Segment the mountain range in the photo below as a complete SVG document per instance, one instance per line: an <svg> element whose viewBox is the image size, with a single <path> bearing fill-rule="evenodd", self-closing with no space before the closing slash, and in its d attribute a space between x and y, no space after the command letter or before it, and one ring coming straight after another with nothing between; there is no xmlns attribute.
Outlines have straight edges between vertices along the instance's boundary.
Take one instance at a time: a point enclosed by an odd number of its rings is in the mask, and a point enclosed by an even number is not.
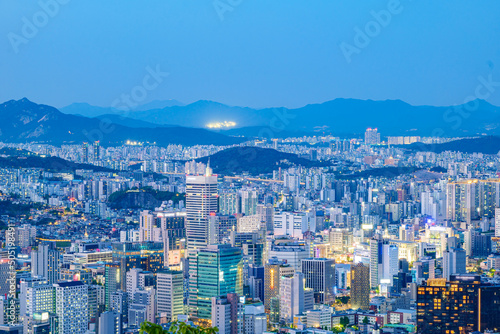
<svg viewBox="0 0 500 334"><path fill-rule="evenodd" d="M206 128L208 123L231 121L237 123L234 128L227 130L219 130L220 133L242 136L281 137L326 134L342 136L362 135L368 127L378 128L382 136L441 136L445 137L487 135L500 135L500 107L494 106L483 100L475 100L463 105L449 106L414 106L399 100L375 101L371 100L339 99L341 98L317 104L310 104L300 108L291 109L282 107L258 109L246 107L230 106L217 102L202 100L186 105L179 103L163 107L146 110L147 106L138 107L141 110L124 111L116 109L96 107L86 104L74 104L61 108L61 112L93 117L108 114L119 115L157 125L174 125L187 127ZM153 105L161 107L161 102Z"/></svg>
<svg viewBox="0 0 500 334"><path fill-rule="evenodd" d="M53 107L34 103L25 98L18 100L11 100L0 105L0 142L29 142L50 143L55 145L99 141L104 145L122 145L128 140L140 142L156 143L161 146L172 144L193 145L200 144L229 145L241 143L244 139L232 137L202 129L176 126L168 127L134 127L118 124L110 119L103 120L75 115L65 114Z"/></svg>

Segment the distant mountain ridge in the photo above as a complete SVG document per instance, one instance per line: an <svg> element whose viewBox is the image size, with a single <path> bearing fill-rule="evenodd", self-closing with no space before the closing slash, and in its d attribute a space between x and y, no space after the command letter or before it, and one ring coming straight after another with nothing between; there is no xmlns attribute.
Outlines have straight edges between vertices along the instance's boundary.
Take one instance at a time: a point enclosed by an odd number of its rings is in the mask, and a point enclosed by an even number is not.
<svg viewBox="0 0 500 334"><path fill-rule="evenodd" d="M13 100L0 104L0 141L7 142L32 142L49 143L59 145L65 143L79 143L100 140L103 145L122 145L128 140L149 143L155 143L161 146L172 144L193 145L201 144L228 145L241 143L245 139L226 136L203 129L190 128L177 126L173 127L161 127L151 128L139 127L134 128L114 123L109 119L105 121L94 118L65 114L53 107L34 103L25 98L18 100Z"/></svg>
<svg viewBox="0 0 500 334"><path fill-rule="evenodd" d="M236 128L227 130L233 135L242 135L257 131L263 137L283 137L287 134L305 134L362 135L367 127L378 128L383 136L405 135L410 136L441 136L446 137L484 135L500 135L500 108L482 100L473 101L466 105L444 107L428 106L414 106L400 100L387 100L383 101L348 99L339 98L334 100L293 109L285 108L271 108L257 109L245 107L230 106L217 102L202 100L186 105L178 105L168 106L160 109L138 110L126 112L97 107L73 105L61 109L62 111L76 114L85 112L87 116L95 117L98 113L105 114L123 114L127 117L151 123L206 128L207 124L215 122L232 121L236 123Z"/></svg>

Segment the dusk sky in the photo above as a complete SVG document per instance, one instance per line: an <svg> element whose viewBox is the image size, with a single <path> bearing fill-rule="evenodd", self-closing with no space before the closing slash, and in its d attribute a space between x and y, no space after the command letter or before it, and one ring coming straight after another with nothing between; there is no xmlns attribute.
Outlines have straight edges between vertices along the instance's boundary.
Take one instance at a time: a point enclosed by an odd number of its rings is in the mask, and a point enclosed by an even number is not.
<svg viewBox="0 0 500 334"><path fill-rule="evenodd" d="M149 90L144 101L174 99L187 103L202 99L212 100L232 105L259 107L281 106L296 107L338 98L383 99L400 99L414 105L447 105L463 103L465 98L473 94L481 76L500 83L500 1L443 1L401 0L399 6L392 1L354 1L318 0L312 2L288 0L167 0L146 2L110 0L65 1L51 16L44 13L40 3L50 2L1 0L0 8L0 102L26 97L33 101L61 107L76 102L87 102L94 105L108 106L123 93L129 93L136 85L142 85L149 68L169 73L156 88ZM356 29L363 31L369 27L368 45L360 45L356 37ZM392 8L393 12L383 24L369 24L379 12L389 13ZM491 104L500 105L500 84L488 99ZM342 44L358 50L347 57L342 50ZM33 31L26 27L31 25L39 31Z"/></svg>

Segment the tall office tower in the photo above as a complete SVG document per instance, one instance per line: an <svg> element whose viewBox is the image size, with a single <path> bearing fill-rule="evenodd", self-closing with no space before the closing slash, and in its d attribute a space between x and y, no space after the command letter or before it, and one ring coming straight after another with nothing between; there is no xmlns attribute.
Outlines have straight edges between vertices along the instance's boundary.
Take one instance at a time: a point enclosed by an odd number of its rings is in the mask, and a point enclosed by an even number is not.
<svg viewBox="0 0 500 334"><path fill-rule="evenodd" d="M295 267L291 266L284 261L276 258L271 258L265 266L264 273L265 278L264 281L264 304L267 311L271 310L271 299L279 296L280 286L280 277L293 275L295 271Z"/></svg>
<svg viewBox="0 0 500 334"><path fill-rule="evenodd" d="M243 294L242 269L242 258L241 249L226 244L210 245L205 248L199 249L197 256L192 258L195 261L190 262L190 273L195 275L190 275L189 288L189 312L192 317L201 321L206 320L210 321L211 317L211 298L215 296L226 295L229 293Z"/></svg>
<svg viewBox="0 0 500 334"><path fill-rule="evenodd" d="M249 294L250 298L254 299L258 299L264 302L264 288L265 270L265 266L257 266L250 263L248 270L248 278Z"/></svg>
<svg viewBox="0 0 500 334"><path fill-rule="evenodd" d="M483 297L488 298L486 294L480 293L481 285L481 279L479 275L463 274L461 275L450 275L450 282L443 278L439 279L430 279L423 285L418 287L417 296L417 329L418 333L438 334L445 333L471 333L479 330L478 323L484 323L482 312L490 310L484 310ZM500 326L500 324L489 323L488 327ZM488 328L481 328L482 331Z"/></svg>
<svg viewBox="0 0 500 334"><path fill-rule="evenodd" d="M394 275L398 273L399 259L399 253L397 245L391 245L387 240L375 239L370 239L370 283L371 287L378 287L382 280L386 284L392 285Z"/></svg>
<svg viewBox="0 0 500 334"><path fill-rule="evenodd" d="M87 163L88 161L89 150L89 146L87 142L84 142L82 145L82 157L81 161L84 163Z"/></svg>
<svg viewBox="0 0 500 334"><path fill-rule="evenodd" d="M139 231L139 241L141 242L150 241L154 241L153 231L156 226L155 218L153 214L146 210L145 210L140 213Z"/></svg>
<svg viewBox="0 0 500 334"><path fill-rule="evenodd" d="M370 239L370 271L369 275L370 279L370 287L378 287L380 280L382 272L382 244L383 246L382 240L376 239Z"/></svg>
<svg viewBox="0 0 500 334"><path fill-rule="evenodd" d="M161 212L157 213L157 217L161 231L162 240L164 244L164 266L167 268L173 265L179 265L183 250L185 247L184 241L186 237L186 228L185 226L186 212Z"/></svg>
<svg viewBox="0 0 500 334"><path fill-rule="evenodd" d="M370 294L370 268L366 266L361 263L355 265L351 265L351 287L350 294L351 304L353 309L357 309L359 308L365 310L369 310Z"/></svg>
<svg viewBox="0 0 500 334"><path fill-rule="evenodd" d="M19 297L20 301L20 315L23 317L34 317L35 313L39 314L45 312L54 313L54 290L52 285L48 284L48 282L45 278L37 277L33 277L31 278L21 279L20 284L20 293Z"/></svg>
<svg viewBox="0 0 500 334"><path fill-rule="evenodd" d="M272 232L274 228L273 224L274 209L272 205L273 204L258 204L257 207L257 215L259 215L260 219L261 222L265 222L266 230Z"/></svg>
<svg viewBox="0 0 500 334"><path fill-rule="evenodd" d="M88 327L88 286L79 281L75 281L71 282L62 282L54 284L55 294L54 302L55 308L55 313L58 317L58 324L59 334L86 334Z"/></svg>
<svg viewBox="0 0 500 334"><path fill-rule="evenodd" d="M159 270L163 269L164 265L163 261L164 259L164 246L163 242L141 242L135 243L130 242L120 243L112 243L112 256L113 262L118 262L120 266L119 274L120 276L119 281L120 283L119 288L126 291L126 272L132 268L138 268L155 273Z"/></svg>
<svg viewBox="0 0 500 334"><path fill-rule="evenodd" d="M235 191L225 191L220 194L219 201L219 213L222 215L231 215L242 212L241 211L240 198L239 194Z"/></svg>
<svg viewBox="0 0 500 334"><path fill-rule="evenodd" d="M280 318L288 323L292 322L295 315L298 315L314 308L314 293L312 289L306 289L304 285L304 275L301 273L296 273L291 277L282 276L280 279L279 295L280 299Z"/></svg>
<svg viewBox="0 0 500 334"><path fill-rule="evenodd" d="M258 195L256 190L242 190L241 193L241 212L247 216L251 215L255 215L257 212Z"/></svg>
<svg viewBox="0 0 500 334"><path fill-rule="evenodd" d="M102 313L99 318L98 329L98 334L122 334L122 328L121 317L119 313L112 311L108 311Z"/></svg>
<svg viewBox="0 0 500 334"><path fill-rule="evenodd" d="M464 249L458 248L450 248L443 253L443 278L449 281L451 274L467 274L466 265L466 254Z"/></svg>
<svg viewBox="0 0 500 334"><path fill-rule="evenodd" d="M162 271L157 272L156 282L157 298L157 313L159 318L164 319L168 322L177 320L177 315L184 314L183 293L183 272L181 271L162 270Z"/></svg>
<svg viewBox="0 0 500 334"><path fill-rule="evenodd" d="M105 264L105 308L107 311L111 311L111 297L120 287L121 280L120 267L120 262L111 262Z"/></svg>
<svg viewBox="0 0 500 334"><path fill-rule="evenodd" d="M383 270L382 274L382 278L386 284L390 284L392 287L393 281L393 277L398 273L399 267L399 251L397 245L388 244L384 243L382 248L383 252L382 259Z"/></svg>
<svg viewBox="0 0 500 334"><path fill-rule="evenodd" d="M99 141L95 141L93 145L93 154L94 162L95 162L99 161L101 157L100 154L100 143Z"/></svg>
<svg viewBox="0 0 500 334"><path fill-rule="evenodd" d="M335 280L335 262L333 259L319 258L311 258L302 260L302 270L305 280L305 288L313 288L315 303L320 304L326 304L335 300L334 294Z"/></svg>
<svg viewBox="0 0 500 334"><path fill-rule="evenodd" d="M208 236L208 244L212 244L225 243L229 240L231 231L235 231L237 228L237 218L232 215L223 215L218 213L214 214L212 213L208 218L209 229Z"/></svg>
<svg viewBox="0 0 500 334"><path fill-rule="evenodd" d="M380 135L377 128L367 128L367 130L365 132L365 144L368 145L375 145L380 144Z"/></svg>
<svg viewBox="0 0 500 334"><path fill-rule="evenodd" d="M211 168L207 166L205 175L201 176L194 176L190 175L186 176L186 230L188 251L190 255L194 255L196 250L200 249L208 245L208 218L211 213L217 212L218 203L217 184L217 176L212 174Z"/></svg>
<svg viewBox="0 0 500 334"><path fill-rule="evenodd" d="M49 244L41 244L38 246L38 250L31 252L32 260L32 269L31 267L32 276L38 276L46 278L50 284L57 282L59 278L60 252L55 249L55 243Z"/></svg>
<svg viewBox="0 0 500 334"><path fill-rule="evenodd" d="M238 295L235 293L230 293L223 296L211 297L211 317L212 327L217 327L220 334L235 334L240 333L238 330Z"/></svg>

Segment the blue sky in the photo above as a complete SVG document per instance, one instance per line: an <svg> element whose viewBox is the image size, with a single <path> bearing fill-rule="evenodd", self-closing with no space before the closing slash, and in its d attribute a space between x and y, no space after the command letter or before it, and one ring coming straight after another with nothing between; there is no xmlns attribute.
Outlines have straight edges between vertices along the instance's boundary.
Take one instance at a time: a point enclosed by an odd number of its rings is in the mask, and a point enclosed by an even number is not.
<svg viewBox="0 0 500 334"><path fill-rule="evenodd" d="M41 4L57 0L28 1L0 0L0 101L25 97L37 102L61 107L74 102L87 102L94 105L109 106L117 97L141 85L150 68L158 67L169 74L156 88L149 91L142 102L158 99L176 99L187 103L202 99L212 100L233 105L257 107L282 106L295 107L341 97L367 99L400 99L412 104L442 105L459 104L479 86L478 77L491 75L494 81L500 81L500 1L420 0L361 1L333 0L159 0L141 1L115 0L60 0L59 8L48 15ZM356 31L366 32L369 27L368 45L355 44ZM390 12L390 22L378 23L373 13ZM490 103L500 105L500 86L487 98ZM340 45L348 45L357 49L347 60ZM37 31L26 31L26 24L33 24Z"/></svg>

